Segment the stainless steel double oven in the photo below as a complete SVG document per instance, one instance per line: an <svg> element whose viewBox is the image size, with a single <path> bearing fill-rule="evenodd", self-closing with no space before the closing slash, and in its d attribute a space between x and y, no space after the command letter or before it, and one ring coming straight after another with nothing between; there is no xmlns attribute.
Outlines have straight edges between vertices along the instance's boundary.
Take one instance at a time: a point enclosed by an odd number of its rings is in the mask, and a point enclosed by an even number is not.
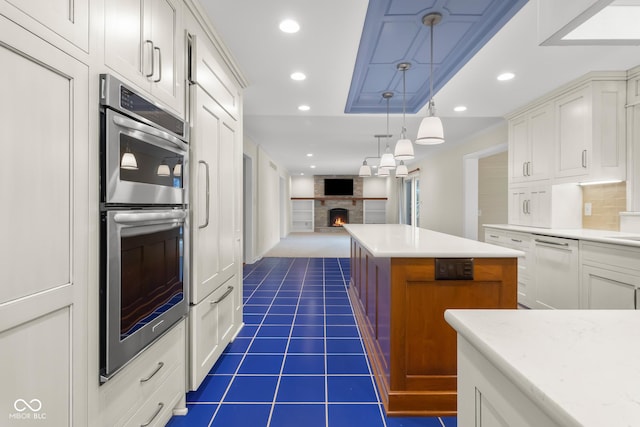
<svg viewBox="0 0 640 427"><path fill-rule="evenodd" d="M100 108L101 132L100 139L101 205L100 266L101 270L100 289L100 378L103 383L187 313L188 307L187 253L188 245L188 127L185 122L111 75L100 75Z"/></svg>

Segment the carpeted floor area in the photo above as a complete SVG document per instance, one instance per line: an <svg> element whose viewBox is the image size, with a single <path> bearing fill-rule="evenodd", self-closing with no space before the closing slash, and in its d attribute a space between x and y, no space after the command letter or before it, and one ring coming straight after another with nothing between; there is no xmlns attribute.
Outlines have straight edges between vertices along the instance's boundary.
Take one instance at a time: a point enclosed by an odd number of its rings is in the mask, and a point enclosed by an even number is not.
<svg viewBox="0 0 640 427"><path fill-rule="evenodd" d="M291 233L285 238L281 239L279 243L264 255L266 257L294 257L301 258L329 257L346 258L350 257L350 238L347 232L341 232L324 233L306 232Z"/></svg>

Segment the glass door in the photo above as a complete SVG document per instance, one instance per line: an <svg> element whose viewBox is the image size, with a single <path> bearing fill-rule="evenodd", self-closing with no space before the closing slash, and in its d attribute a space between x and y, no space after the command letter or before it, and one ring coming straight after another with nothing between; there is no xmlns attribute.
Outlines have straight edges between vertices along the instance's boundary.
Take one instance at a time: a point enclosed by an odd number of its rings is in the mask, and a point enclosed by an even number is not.
<svg viewBox="0 0 640 427"><path fill-rule="evenodd" d="M420 210L420 194L419 177L417 176L405 178L403 185L403 202L404 208L403 223L410 225L419 226Z"/></svg>

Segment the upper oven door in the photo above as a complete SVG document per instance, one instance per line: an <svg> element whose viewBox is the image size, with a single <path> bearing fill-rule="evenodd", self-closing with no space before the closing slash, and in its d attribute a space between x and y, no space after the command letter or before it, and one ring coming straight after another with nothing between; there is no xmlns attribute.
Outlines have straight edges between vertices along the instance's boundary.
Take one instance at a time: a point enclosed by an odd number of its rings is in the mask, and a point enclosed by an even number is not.
<svg viewBox="0 0 640 427"><path fill-rule="evenodd" d="M183 141L168 133L107 108L103 112L103 139L102 192L103 202L107 205L138 204L179 205L187 204L186 183L185 175L187 172L188 146Z"/></svg>

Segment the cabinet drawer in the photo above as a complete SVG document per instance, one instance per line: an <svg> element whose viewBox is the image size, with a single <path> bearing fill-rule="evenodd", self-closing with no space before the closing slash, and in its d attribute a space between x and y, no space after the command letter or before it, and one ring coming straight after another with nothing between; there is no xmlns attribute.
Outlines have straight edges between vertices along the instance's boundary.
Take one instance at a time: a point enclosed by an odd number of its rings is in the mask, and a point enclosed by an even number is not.
<svg viewBox="0 0 640 427"><path fill-rule="evenodd" d="M184 365L178 365L169 373L168 377L142 405L138 411L123 425L126 427L137 427L146 426L150 427L159 426L165 426L173 414L172 409L184 395Z"/></svg>
<svg viewBox="0 0 640 427"><path fill-rule="evenodd" d="M621 245L605 244L590 242L582 242L580 250L582 262L601 264L607 265L613 267L619 267L631 270L640 271L640 266L637 259L640 259L640 248L635 248Z"/></svg>
<svg viewBox="0 0 640 427"><path fill-rule="evenodd" d="M102 417L104 427L122 425L122 422L132 416L142 403L158 390L162 388L161 384L165 381L176 367L181 366L180 370L184 376L185 356L185 321L183 320L142 353L108 382L101 387L101 409L105 412ZM113 422L120 419L119 423Z"/></svg>

